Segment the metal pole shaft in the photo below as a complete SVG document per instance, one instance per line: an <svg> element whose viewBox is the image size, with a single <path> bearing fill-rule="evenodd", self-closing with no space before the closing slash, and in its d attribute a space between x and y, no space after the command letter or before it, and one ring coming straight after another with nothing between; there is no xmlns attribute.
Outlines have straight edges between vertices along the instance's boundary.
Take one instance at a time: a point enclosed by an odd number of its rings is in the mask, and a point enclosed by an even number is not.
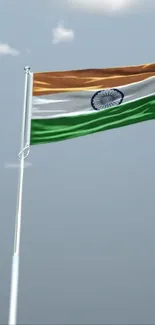
<svg viewBox="0 0 155 325"><path fill-rule="evenodd" d="M14 249L12 263L12 270L11 285L10 300L9 321L9 325L16 325L17 312L18 292L19 269L19 257L20 245L21 225L21 221L22 199L23 188L24 168L24 149L25 133L26 117L27 101L28 87L30 68L26 66L25 71L25 87L24 94L23 113L23 117L21 135L21 155L20 160L19 181L19 186L17 196L17 206L16 219L15 226L14 245Z"/></svg>

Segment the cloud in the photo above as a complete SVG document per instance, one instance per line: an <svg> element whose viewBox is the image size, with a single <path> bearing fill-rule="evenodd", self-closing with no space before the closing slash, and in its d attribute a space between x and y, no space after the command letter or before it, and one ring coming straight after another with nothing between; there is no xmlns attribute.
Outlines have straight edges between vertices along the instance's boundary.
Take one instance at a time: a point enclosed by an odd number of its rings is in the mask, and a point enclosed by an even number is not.
<svg viewBox="0 0 155 325"><path fill-rule="evenodd" d="M18 163L5 163L4 168L11 169L19 168L20 166L20 164ZM30 162L25 162L24 168L25 167L26 168L32 166L32 163Z"/></svg>
<svg viewBox="0 0 155 325"><path fill-rule="evenodd" d="M61 42L68 42L73 40L74 38L74 31L71 29L64 28L62 23L58 23L58 26L52 30L52 42L53 44L57 44Z"/></svg>
<svg viewBox="0 0 155 325"><path fill-rule="evenodd" d="M6 55L17 56L21 53L19 51L9 46L8 44L4 43L0 43L0 55L4 55L4 56Z"/></svg>
<svg viewBox="0 0 155 325"><path fill-rule="evenodd" d="M109 13L117 13L124 12L131 9L143 8L147 6L151 8L152 5L155 1L153 0L127 0L67 0L69 5L74 8L76 9L80 9L92 13L90 12L102 14L105 13L105 14Z"/></svg>

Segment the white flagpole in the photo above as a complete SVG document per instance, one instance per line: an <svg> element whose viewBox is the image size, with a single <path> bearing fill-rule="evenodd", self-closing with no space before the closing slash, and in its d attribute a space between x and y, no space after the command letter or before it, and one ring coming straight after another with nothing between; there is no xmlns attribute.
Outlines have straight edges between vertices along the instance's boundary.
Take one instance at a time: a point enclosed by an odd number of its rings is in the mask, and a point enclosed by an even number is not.
<svg viewBox="0 0 155 325"><path fill-rule="evenodd" d="M21 220L22 200L23 188L24 166L24 159L27 157L23 154L25 153L25 149L29 149L29 146L24 147L25 143L26 123L26 116L28 103L26 102L30 100L28 99L29 85L30 68L25 66L25 88L24 93L23 114L22 126L21 135L21 143L20 160L19 181L19 186L17 196L17 207L16 216L15 227L14 244L14 248L12 262L12 270L11 285L10 300L9 321L9 325L16 325L17 317L17 309L18 297L19 263L19 258L20 244L21 224ZM27 122L30 123L30 121Z"/></svg>

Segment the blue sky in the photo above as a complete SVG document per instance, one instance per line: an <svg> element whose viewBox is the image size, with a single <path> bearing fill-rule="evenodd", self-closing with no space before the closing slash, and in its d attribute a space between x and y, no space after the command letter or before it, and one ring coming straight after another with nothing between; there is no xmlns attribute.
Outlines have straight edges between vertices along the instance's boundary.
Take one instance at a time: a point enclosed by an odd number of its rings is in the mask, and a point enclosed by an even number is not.
<svg viewBox="0 0 155 325"><path fill-rule="evenodd" d="M155 123L151 121L86 137L53 144L32 147L25 171L23 202L18 319L18 324L155 324L154 302L155 298L155 275L154 234L155 225L154 212L155 156L154 151ZM37 0L17 1L1 0L0 7L1 16L0 25L0 61L1 81L0 85L1 113L0 125L1 143L0 168L0 195L1 199L0 240L0 324L6 324L8 320L10 285L18 173L18 164L17 155L19 151L24 85L24 66L29 65L32 71L46 71L85 68L98 68L146 63L154 62L155 45L153 37L155 6L153 1L116 1L111 1Z"/></svg>

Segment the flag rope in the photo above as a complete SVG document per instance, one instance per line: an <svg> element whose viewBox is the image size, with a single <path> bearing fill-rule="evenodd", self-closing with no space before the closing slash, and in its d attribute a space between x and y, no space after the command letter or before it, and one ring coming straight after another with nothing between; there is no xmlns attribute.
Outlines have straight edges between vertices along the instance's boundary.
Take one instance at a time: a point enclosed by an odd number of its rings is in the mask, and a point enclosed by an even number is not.
<svg viewBox="0 0 155 325"><path fill-rule="evenodd" d="M25 147L19 152L18 157L20 160L23 153L25 153L26 149L27 151L26 155L24 155L24 160L29 156L30 150L30 145L25 145Z"/></svg>

